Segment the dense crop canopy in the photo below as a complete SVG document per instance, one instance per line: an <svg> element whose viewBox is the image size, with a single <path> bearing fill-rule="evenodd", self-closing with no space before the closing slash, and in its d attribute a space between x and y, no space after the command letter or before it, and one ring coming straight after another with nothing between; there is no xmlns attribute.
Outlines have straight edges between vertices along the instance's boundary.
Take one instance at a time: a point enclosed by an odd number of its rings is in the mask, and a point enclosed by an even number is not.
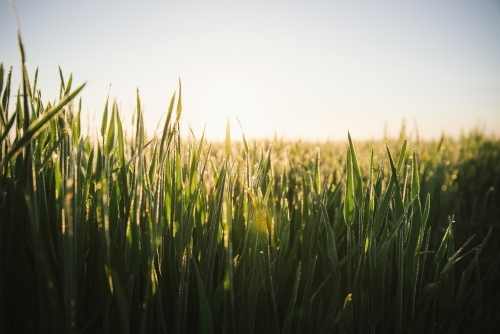
<svg viewBox="0 0 500 334"><path fill-rule="evenodd" d="M22 91L17 92L17 101L11 100L11 69L5 78L3 65L0 70L0 332L101 333L248 333L415 332L487 332L499 327L500 295L498 291L500 143L476 133L456 141L443 137L439 143L416 143L414 153L407 153L408 142L379 144L356 143L357 151L349 133L346 144L288 142L276 139L274 143L231 140L229 120L225 144L208 145L203 138L184 143L178 130L182 111L181 90L172 96L162 133L150 138L145 135L139 90L136 99L134 136L125 138L117 103L105 103L99 138L86 137L80 131L81 103L73 103L84 85L72 90L72 77L65 81L61 71L61 95L59 103L43 105L37 85L37 72L32 86L23 66Z"/></svg>

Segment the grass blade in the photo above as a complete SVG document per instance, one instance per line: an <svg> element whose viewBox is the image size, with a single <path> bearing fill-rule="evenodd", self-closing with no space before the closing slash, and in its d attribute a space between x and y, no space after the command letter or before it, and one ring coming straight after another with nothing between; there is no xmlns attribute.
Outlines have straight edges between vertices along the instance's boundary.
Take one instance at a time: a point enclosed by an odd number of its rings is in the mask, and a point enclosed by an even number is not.
<svg viewBox="0 0 500 334"><path fill-rule="evenodd" d="M69 95L65 96L57 105L49 110L40 118L29 125L25 132L22 136L9 150L6 157L2 160L2 166L6 165L9 161L15 158L21 151L24 147L28 145L34 139L48 126L50 121L57 116L70 101L84 88L85 84L83 84L74 91Z"/></svg>

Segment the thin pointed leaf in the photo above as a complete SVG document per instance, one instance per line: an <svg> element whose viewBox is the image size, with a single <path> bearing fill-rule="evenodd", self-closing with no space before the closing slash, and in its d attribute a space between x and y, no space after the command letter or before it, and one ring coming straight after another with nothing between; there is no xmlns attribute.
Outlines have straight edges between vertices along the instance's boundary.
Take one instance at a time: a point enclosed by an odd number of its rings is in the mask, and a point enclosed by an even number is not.
<svg viewBox="0 0 500 334"><path fill-rule="evenodd" d="M2 163L3 166L9 161L13 159L20 153L23 148L29 144L31 140L36 138L49 124L51 120L59 114L63 109L83 88L85 84L80 85L74 92L66 96L60 101L58 105L44 113L44 115L31 124L21 138L11 147Z"/></svg>
<svg viewBox="0 0 500 334"><path fill-rule="evenodd" d="M353 170L352 163L352 153L349 147L347 154L347 163L346 167L347 171L346 170L347 175L346 182L346 190L345 197L343 214L345 223L349 226L353 224L354 220L355 211L354 184Z"/></svg>

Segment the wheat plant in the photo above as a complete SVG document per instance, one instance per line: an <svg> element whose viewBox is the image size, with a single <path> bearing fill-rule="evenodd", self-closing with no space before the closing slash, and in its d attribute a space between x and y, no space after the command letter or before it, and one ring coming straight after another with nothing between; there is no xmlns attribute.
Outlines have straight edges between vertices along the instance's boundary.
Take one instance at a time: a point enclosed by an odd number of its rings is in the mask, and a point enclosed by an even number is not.
<svg viewBox="0 0 500 334"><path fill-rule="evenodd" d="M98 138L91 138L80 129L82 101L75 100L84 85L73 88L72 76L66 79L60 69L60 101L44 104L37 82L38 70L31 81L25 66L21 39L22 85L15 95L11 90L12 70L0 66L0 332L5 333L365 333L495 332L500 325L499 265L500 142L477 133L455 140L443 136L440 142L416 142L413 152L405 140L384 143L357 143L358 153L349 134L346 143L266 142L231 141L228 122L225 144L208 144L204 137L183 139L178 128L182 110L181 88L172 96L162 131L149 139L145 134L139 90L136 98L134 135L125 137L117 102L106 101Z"/></svg>

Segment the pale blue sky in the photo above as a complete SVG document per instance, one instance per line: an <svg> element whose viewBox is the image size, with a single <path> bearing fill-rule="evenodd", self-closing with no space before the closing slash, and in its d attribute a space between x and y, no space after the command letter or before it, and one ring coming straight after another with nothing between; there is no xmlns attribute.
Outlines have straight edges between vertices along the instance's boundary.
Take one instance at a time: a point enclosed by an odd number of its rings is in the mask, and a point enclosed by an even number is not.
<svg viewBox="0 0 500 334"><path fill-rule="evenodd" d="M144 1L97 1L17 0L17 4L30 74L39 66L39 85L46 100L53 100L58 94L58 64L66 74L73 71L75 84L89 82L82 93L84 110L92 128L98 128L108 89L112 83L110 96L117 99L125 122L130 123L134 105L136 87L140 89L148 130L151 135L164 113L181 77L184 108L182 122L185 130L189 124L199 138L206 123L208 138L223 139L226 117L232 117L233 130L238 128L234 115L240 119L247 137L272 137L274 133L290 138L344 140L348 129L358 140L382 138L386 123L390 134L397 135L404 119L410 132L417 123L420 137L437 139L443 131L454 137L479 125L489 133L500 135L500 1L277 1ZM19 55L16 43L16 25L8 0L0 0L0 60L7 66L13 65L18 84L20 76Z"/></svg>

